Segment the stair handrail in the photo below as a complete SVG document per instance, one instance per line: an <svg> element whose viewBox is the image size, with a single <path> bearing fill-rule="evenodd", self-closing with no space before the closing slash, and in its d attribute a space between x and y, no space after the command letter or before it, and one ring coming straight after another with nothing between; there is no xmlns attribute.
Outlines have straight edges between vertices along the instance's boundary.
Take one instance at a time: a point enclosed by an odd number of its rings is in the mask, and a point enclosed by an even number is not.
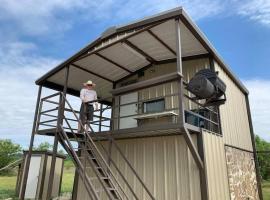
<svg viewBox="0 0 270 200"><path fill-rule="evenodd" d="M76 135L73 131L70 124L66 118L64 115L64 119L72 133L78 142L78 137ZM124 190L118 182L116 178L113 176L112 177L117 184L121 191L126 197L128 199L127 195L125 194ZM106 151L106 150L102 144L102 148ZM132 191L131 191L132 193L134 192ZM90 160L89 162L91 162ZM138 199L137 197L136 199ZM135 196L136 198L136 195Z"/></svg>
<svg viewBox="0 0 270 200"><path fill-rule="evenodd" d="M105 165L107 169L110 173L112 177L116 180L117 180L114 174L105 160L102 155L98 148L92 139L93 138L89 135L88 131L86 131L81 121L76 114L74 110L67 99L66 98L61 91L61 94L64 100L67 104L77 120L80 125L83 129L85 134L93 146L96 151L98 155L101 159L102 161ZM94 131L92 127L90 126L91 131L94 133ZM119 187L122 188L121 190L125 191L123 189L119 183Z"/></svg>
<svg viewBox="0 0 270 200"><path fill-rule="evenodd" d="M69 102L63 93L64 92L58 92L56 93L41 99L41 102L45 101L46 102L56 104L56 102L52 102L47 99L60 95L62 96L64 100L67 104L69 108L68 112L72 112L76 119L76 120L82 128L85 134L91 143L89 144L93 146L101 160L103 164L105 164L106 169L110 172L111 177L115 180L112 184L116 183L120 189L121 189L122 193L126 195L122 187L118 182L115 176L107 162L105 160L92 138L92 137L84 127L81 121L78 117L76 113L78 113L78 112L74 110ZM115 146L117 150L120 154L141 184L151 199L155 199L149 190L135 170L131 164L127 159L123 153L120 148L116 143L113 137L109 134L109 137ZM135 199L139 199L131 187L128 183L127 180L124 180L124 175L122 174L122 177L121 174L120 175L124 181L135 198ZM88 125L92 133L96 133L95 132L89 122L89 124L86 125ZM100 100L100 99L92 101L90 102L94 102L108 99L113 97L109 97ZM76 136L76 135L70 125L67 125L70 127L67 127ZM113 160L112 159L114 167L118 167L117 166ZM63 119L67 122L67 118L64 115ZM103 149L105 150L105 147L100 143ZM118 169L118 174L122 172ZM64 127L63 126L60 128L64 130ZM64 110L68 110L65 107ZM100 139L98 139L98 142L100 142ZM105 152L108 154L107 150ZM58 103L59 105L60 107L60 103Z"/></svg>
<svg viewBox="0 0 270 200"><path fill-rule="evenodd" d="M103 157L101 153L98 149L98 148L92 139L93 138L89 135L88 131L86 131L81 121L75 113L74 109L72 107L64 95L62 95L65 101L69 107L72 111L76 118L80 124L80 125L84 130L84 131L97 151L102 160L105 164L106 167L110 172L114 177L114 175L112 171L107 163ZM155 199L149 190L144 183L135 170L130 163L125 157L123 153L117 144L115 143L114 138L109 135L117 149L135 175L146 191L150 197L151 199L155 200ZM92 133L96 133L95 132L91 126L92 125L88 124L89 128L91 129Z"/></svg>
<svg viewBox="0 0 270 200"><path fill-rule="evenodd" d="M71 147L72 147L72 146L63 127L60 124L60 128L64 134L64 138L63 139L61 134L59 134L59 135L62 140L63 140L63 143L62 144L64 147L66 151L70 151L70 154L73 155L74 159L75 159L79 166L77 167L82 168L84 168L81 162L77 157L76 159L76 155L78 157L76 153L77 152L73 152L75 151L71 149L73 148L69 148ZM81 176L86 176L86 177L89 181L88 180L90 189L93 193L94 197L98 200L98 197L94 189L94 187L89 179L89 178L86 174L85 172L84 175L82 175L82 173L79 169L79 175ZM66 141L67 141L68 145L67 144L66 145L64 141ZM92 195L90 192L90 196ZM71 146L69 147L67 146ZM85 177L81 177L83 178Z"/></svg>

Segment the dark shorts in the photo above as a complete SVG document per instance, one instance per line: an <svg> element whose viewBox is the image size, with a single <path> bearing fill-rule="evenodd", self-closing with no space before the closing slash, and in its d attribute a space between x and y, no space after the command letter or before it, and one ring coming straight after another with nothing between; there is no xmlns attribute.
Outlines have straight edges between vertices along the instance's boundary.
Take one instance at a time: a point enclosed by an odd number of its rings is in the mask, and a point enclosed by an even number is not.
<svg viewBox="0 0 270 200"><path fill-rule="evenodd" d="M80 113L80 119L84 125L85 124L86 124L87 121L93 121L93 118L94 108L92 104L84 103L81 104Z"/></svg>

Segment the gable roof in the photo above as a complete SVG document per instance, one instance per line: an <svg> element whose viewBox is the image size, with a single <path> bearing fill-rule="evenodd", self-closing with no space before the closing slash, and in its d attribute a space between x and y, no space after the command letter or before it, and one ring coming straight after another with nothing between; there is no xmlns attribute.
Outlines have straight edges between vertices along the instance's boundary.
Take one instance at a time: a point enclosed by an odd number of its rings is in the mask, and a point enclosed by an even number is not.
<svg viewBox="0 0 270 200"><path fill-rule="evenodd" d="M218 63L245 94L248 94L248 91L238 78L232 72L205 36L181 7L173 9L121 26L109 28L99 37L74 55L44 75L36 81L36 85L42 85L54 89L60 89L64 80L60 80L64 75L64 68L69 65L73 66L71 72L74 77L81 77L69 85L69 91L77 92L80 84L88 78L81 73L87 71L92 75L92 79L100 84L100 91L108 91L101 96L105 97L112 86L114 82L154 62L158 62L164 60L174 58L173 52L175 48L174 41L175 34L174 19L180 18L181 22L181 40L183 39L182 45L186 46L184 50L183 54L187 56L202 54L208 52ZM131 47L144 56L144 58L139 58L141 57L127 48ZM156 40L150 37L156 35ZM157 39L161 39L158 43ZM162 45L162 40L165 43Z"/></svg>

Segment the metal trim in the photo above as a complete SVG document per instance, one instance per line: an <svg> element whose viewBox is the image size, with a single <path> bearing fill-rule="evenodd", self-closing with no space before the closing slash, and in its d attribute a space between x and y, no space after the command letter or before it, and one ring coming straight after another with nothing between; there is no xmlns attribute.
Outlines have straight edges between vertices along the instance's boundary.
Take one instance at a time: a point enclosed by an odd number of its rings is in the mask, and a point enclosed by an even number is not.
<svg viewBox="0 0 270 200"><path fill-rule="evenodd" d="M263 200L262 188L261 184L261 180L259 166L258 160L257 153L256 149L255 136L253 128L251 113L250 108L248 94L246 94L245 97L247 111L249 124L250 128L251 141L252 141L253 152L256 172L256 176L258 189L259 197L262 200Z"/></svg>

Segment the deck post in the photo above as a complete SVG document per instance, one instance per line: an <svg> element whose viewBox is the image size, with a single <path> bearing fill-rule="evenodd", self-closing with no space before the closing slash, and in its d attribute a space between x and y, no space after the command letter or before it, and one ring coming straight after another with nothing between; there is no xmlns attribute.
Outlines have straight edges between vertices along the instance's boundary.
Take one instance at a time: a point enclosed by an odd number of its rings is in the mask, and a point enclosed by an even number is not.
<svg viewBox="0 0 270 200"><path fill-rule="evenodd" d="M202 159L202 157L199 153L195 146L189 131L185 125L185 113L184 106L183 77L182 59L181 42L181 33L180 20L178 17L175 21L176 35L176 43L177 41L176 48L177 68L177 72L182 75L181 76L179 80L179 96L178 94L179 100L179 124L185 140L190 151L194 159L194 160L198 167L200 172L201 188L202 199L204 200L208 200L208 191L207 187L202 187L203 184L207 185L206 173ZM201 144L202 145L203 140L200 140Z"/></svg>
<svg viewBox="0 0 270 200"><path fill-rule="evenodd" d="M29 155L25 157L26 159L25 166L22 170L26 169L25 170L23 174L23 178L21 183L22 187L20 194L20 199L24 200L25 195L26 187L28 176L30 163L33 147L34 143L34 139L36 132L37 121L39 108L40 104L41 95L42 91L42 86L39 86L38 94L36 104L35 112L34 116L34 120L32 129L32 133L30 141L29 149L28 154Z"/></svg>
<svg viewBox="0 0 270 200"><path fill-rule="evenodd" d="M100 116L99 121L99 132L101 132L102 124L103 108L103 104L101 102L100 107L100 109L99 118Z"/></svg>
<svg viewBox="0 0 270 200"><path fill-rule="evenodd" d="M47 198L48 200L51 199L52 195L52 191L54 178L55 169L56 159L58 148L59 137L58 135L60 130L62 129L59 127L63 125L63 119L64 113L65 103L64 99L60 93L59 100L59 104L58 115L56 132L55 134L53 147L53 151L51 165L51 169L49 177L48 185ZM65 75L65 83L63 89L63 95L66 96L67 90L68 81L69 73L69 66L66 66Z"/></svg>

